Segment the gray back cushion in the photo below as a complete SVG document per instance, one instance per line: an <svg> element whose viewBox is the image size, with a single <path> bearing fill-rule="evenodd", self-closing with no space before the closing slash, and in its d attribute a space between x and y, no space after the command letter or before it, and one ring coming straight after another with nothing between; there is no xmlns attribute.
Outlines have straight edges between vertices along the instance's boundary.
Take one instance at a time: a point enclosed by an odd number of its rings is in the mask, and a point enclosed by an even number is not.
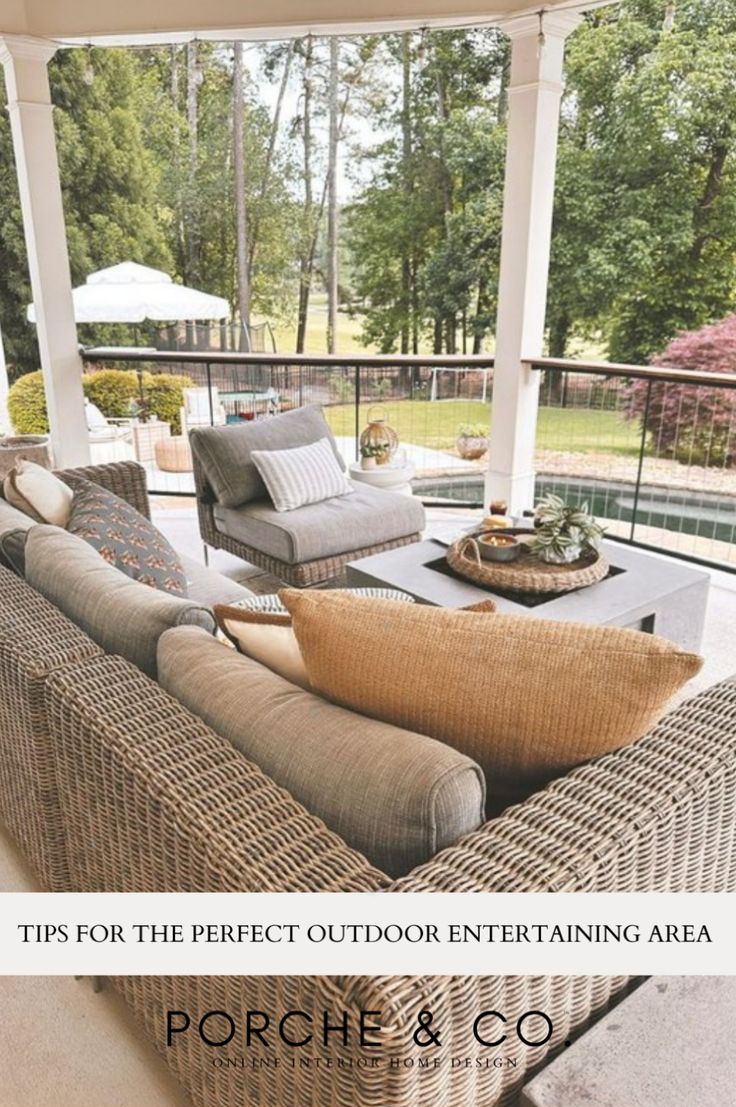
<svg viewBox="0 0 736 1107"><path fill-rule="evenodd" d="M270 418L228 426L195 428L190 431L190 442L196 461L200 464L218 502L226 507L233 508L254 500L268 498L267 488L250 457L252 450L279 450L308 445L327 437L342 468L344 464L321 408L314 404Z"/></svg>
<svg viewBox="0 0 736 1107"><path fill-rule="evenodd" d="M107 652L121 655L151 677L156 677L156 651L159 638L165 630L178 625L195 625L213 634L216 626L212 612L204 606L157 590L130 578L108 563L84 540L55 526L37 525L28 530L25 551L25 570L28 583L53 603Z"/></svg>
<svg viewBox="0 0 736 1107"><path fill-rule="evenodd" d="M398 878L462 836L477 829L484 820L485 784L481 769L469 758L433 739L352 713L294 686L266 668L194 628L181 628L162 635L158 652L159 682L167 691L229 741L302 804L385 873Z"/></svg>
<svg viewBox="0 0 736 1107"><path fill-rule="evenodd" d="M0 495L0 563L15 570L20 576L24 575L24 561L25 533L32 527L36 525L34 520L9 504Z"/></svg>

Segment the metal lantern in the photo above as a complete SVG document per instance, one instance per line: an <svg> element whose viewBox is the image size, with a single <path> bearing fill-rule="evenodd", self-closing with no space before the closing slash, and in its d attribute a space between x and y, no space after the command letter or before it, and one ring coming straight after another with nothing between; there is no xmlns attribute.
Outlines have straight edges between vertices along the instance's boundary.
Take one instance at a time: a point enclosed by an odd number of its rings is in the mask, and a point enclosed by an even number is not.
<svg viewBox="0 0 736 1107"><path fill-rule="evenodd" d="M397 449L399 444L398 434L387 422L385 409L380 406L373 406L368 411L368 424L361 434L359 444L362 457L371 456L375 457L378 464L384 464L390 461Z"/></svg>

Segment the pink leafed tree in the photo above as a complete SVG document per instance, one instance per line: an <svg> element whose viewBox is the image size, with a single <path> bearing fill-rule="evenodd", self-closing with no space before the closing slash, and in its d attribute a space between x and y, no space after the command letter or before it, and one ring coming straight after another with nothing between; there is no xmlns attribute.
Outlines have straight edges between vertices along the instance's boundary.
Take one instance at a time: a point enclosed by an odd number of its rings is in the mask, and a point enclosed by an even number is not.
<svg viewBox="0 0 736 1107"><path fill-rule="evenodd" d="M646 402L648 383L643 380L631 381L627 390L624 411L627 418L645 421L649 449L656 455L670 457L686 464L725 467L736 467L736 390L687 384L656 382L652 384L648 412ZM655 365L693 371L697 370L718 373L736 373L736 313L721 321L678 336L651 362Z"/></svg>

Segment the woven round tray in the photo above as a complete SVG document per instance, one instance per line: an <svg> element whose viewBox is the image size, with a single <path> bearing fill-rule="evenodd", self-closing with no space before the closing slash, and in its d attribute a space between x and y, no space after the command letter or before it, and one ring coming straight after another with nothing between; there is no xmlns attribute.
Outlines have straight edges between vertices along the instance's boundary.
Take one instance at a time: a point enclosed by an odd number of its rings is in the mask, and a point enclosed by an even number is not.
<svg viewBox="0 0 736 1107"><path fill-rule="evenodd" d="M592 551L574 562L566 565L547 564L541 561L522 544L521 556L514 562L491 562L482 560L476 540L468 534L449 547L446 557L449 565L457 574L477 585L495 590L534 594L551 593L563 593L598 582L607 576L609 569L607 561L600 553ZM505 534L533 533L507 530Z"/></svg>

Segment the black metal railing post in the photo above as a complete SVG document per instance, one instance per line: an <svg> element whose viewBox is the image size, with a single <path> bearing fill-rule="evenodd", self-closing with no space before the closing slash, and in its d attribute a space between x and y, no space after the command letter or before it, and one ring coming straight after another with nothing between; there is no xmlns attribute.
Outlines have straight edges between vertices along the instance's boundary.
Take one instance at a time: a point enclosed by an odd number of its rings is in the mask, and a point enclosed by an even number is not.
<svg viewBox="0 0 736 1107"><path fill-rule="evenodd" d="M206 378L207 382L208 400L210 419L210 426L214 426L214 406L212 390L212 378L211 363L207 362L205 366Z"/></svg>
<svg viewBox="0 0 736 1107"><path fill-rule="evenodd" d="M631 526L629 540L634 541L641 487L641 483L646 447L646 441L653 381L650 379L647 384L645 403L642 418L642 431L639 451L635 484Z"/></svg>

